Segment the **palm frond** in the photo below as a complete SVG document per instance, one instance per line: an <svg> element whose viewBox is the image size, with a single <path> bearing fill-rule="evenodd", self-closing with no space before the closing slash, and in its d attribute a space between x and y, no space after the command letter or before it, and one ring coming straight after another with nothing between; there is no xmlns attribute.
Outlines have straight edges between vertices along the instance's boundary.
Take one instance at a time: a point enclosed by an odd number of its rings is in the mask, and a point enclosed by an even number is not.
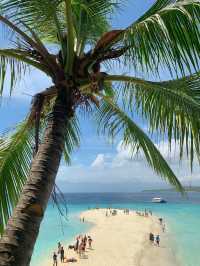
<svg viewBox="0 0 200 266"><path fill-rule="evenodd" d="M77 118L78 117L74 117L68 121L66 127L65 139L64 154L63 152L65 162L68 164L70 164L71 161L70 158L71 153L73 152L75 148L79 147L80 141L80 133L79 124Z"/></svg>
<svg viewBox="0 0 200 266"><path fill-rule="evenodd" d="M137 23L138 23L145 20L146 18L147 20L150 16L154 15L161 10L169 5L178 2L175 0L156 0L154 4L140 17L139 18L136 22Z"/></svg>
<svg viewBox="0 0 200 266"><path fill-rule="evenodd" d="M36 31L34 30L30 27L24 21L20 21L20 23L16 24L11 20L4 16L0 15L0 22L1 22L9 29L13 32L15 39L14 38L14 43L16 43L18 49L21 49L25 51L30 53L33 49L36 54L37 55L31 56L35 59L37 58L36 62L37 61L41 61L52 69L56 62L55 58L51 56Z"/></svg>
<svg viewBox="0 0 200 266"><path fill-rule="evenodd" d="M17 203L24 184L25 184L29 173L31 161L33 157L34 145L35 145L34 140L34 121L31 119L27 119L15 128L14 132L9 132L3 135L0 139L0 234L2 234L4 229L11 214L13 209ZM64 158L67 164L71 163L70 162L70 156L75 147L79 146L80 138L79 140L80 133L77 118L72 118L66 125L65 143L64 150ZM40 136L41 142L43 136L45 125L46 127L46 115L50 110L48 106L43 110L42 119L40 126Z"/></svg>
<svg viewBox="0 0 200 266"><path fill-rule="evenodd" d="M66 19L67 33L67 40L66 38L67 44L67 61L65 67L65 71L70 75L72 74L72 70L74 61L74 46L75 40L74 29L73 16L72 9L72 5L71 0L65 0Z"/></svg>
<svg viewBox="0 0 200 266"><path fill-rule="evenodd" d="M18 200L20 193L25 182L28 174L33 152L32 149L33 142L33 138L32 131L28 129L26 122L24 122L17 126L14 132L2 137L0 140L0 234L2 234L4 228L7 223L7 221L11 214L12 210L15 206Z"/></svg>
<svg viewBox="0 0 200 266"><path fill-rule="evenodd" d="M116 85L122 98L124 109L130 112L138 114L146 119L150 133L156 133L163 137L167 136L170 144L173 139L179 144L180 152L180 159L182 156L184 147L186 146L188 155L191 161L191 168L193 163L194 153L200 158L200 133L199 135L200 120L198 119L200 110L200 91L199 86L200 82L200 78L198 74L190 76L181 79L159 82L154 82L123 76L121 78L121 82ZM120 81L120 76L116 76L116 79L113 76L112 80L116 80Z"/></svg>
<svg viewBox="0 0 200 266"><path fill-rule="evenodd" d="M84 46L86 44L94 45L94 44L105 32L109 30L110 26L109 23L109 19L115 11L117 9L121 6L118 1L103 0L91 0L93 1L80 0L77 4L73 6L73 10L75 23L74 23L76 31L78 45L76 49L81 51L81 46Z"/></svg>
<svg viewBox="0 0 200 266"><path fill-rule="evenodd" d="M43 64L39 63L29 56L26 52L19 49L0 49L0 96L2 96L5 86L9 84L10 81L9 91L10 89L10 94L11 96L13 90L15 87L16 83L22 79L30 69L30 67L33 67L38 69L42 71L48 75L50 75L49 69ZM6 80L6 85L5 83Z"/></svg>
<svg viewBox="0 0 200 266"><path fill-rule="evenodd" d="M108 97L101 95L99 96L102 97L102 102L100 106L97 110L96 120L99 126L99 130L103 133L107 133L108 135L113 137L117 134L122 133L123 135L123 142L125 146L131 146L133 153L136 149L137 152L140 148L142 150L149 165L153 168L156 173L166 180L172 185L176 187L177 190L184 191L179 181L167 163L154 144L151 140L128 115L119 108L117 104Z"/></svg>
<svg viewBox="0 0 200 266"><path fill-rule="evenodd" d="M7 82L9 79L10 83L10 87L9 91L11 96L13 90L15 86L17 81L21 80L22 75L26 74L27 66L25 63L8 56L1 55L1 50L0 52L0 96L2 96L4 89L5 85L5 81ZM9 73L9 78L8 76Z"/></svg>
<svg viewBox="0 0 200 266"><path fill-rule="evenodd" d="M10 95L15 85L17 80L20 80L22 76L26 73L27 65L38 69L42 71L48 75L52 75L52 66L55 67L55 62L54 60L37 35L32 29L23 23L19 25L14 24L13 22L4 17L0 15L0 22L4 23L7 30L7 28L13 32L11 40L9 40L8 47L7 49L0 49L0 95L2 95L4 87L4 82L9 76L10 84Z"/></svg>
<svg viewBox="0 0 200 266"><path fill-rule="evenodd" d="M2 12L15 22L19 23L22 21L28 25L36 31L43 40L50 41L58 44L58 27L60 32L66 34L68 30L66 26L65 13L65 0L45 0L41 2L40 0L28 0L24 1L18 0L2 0L1 6ZM107 28L108 23L107 20L112 13L114 9L118 6L118 1L104 0L93 1L80 0L78 1L72 1L71 5L73 18L78 45L80 45L80 41L84 43L88 41L92 41L103 34Z"/></svg>
<svg viewBox="0 0 200 266"><path fill-rule="evenodd" d="M125 56L125 63L130 65L137 71L146 71L158 74L161 68L168 69L172 75L180 76L192 71L199 69L199 61L200 49L199 45L200 35L199 25L200 19L199 15L200 11L200 3L198 0L176 1L158 0L150 10L137 21L127 28L125 32L121 37L123 37L122 41L128 49Z"/></svg>
<svg viewBox="0 0 200 266"><path fill-rule="evenodd" d="M41 1L37 0L22 0L24 1L16 0L1 0L1 12L5 15L16 24L23 22L32 28L36 30L36 32L42 32L44 37L48 39L48 37L55 40L56 38L55 14L57 14L59 4L64 1L58 0L45 0ZM64 11L62 16L64 19Z"/></svg>

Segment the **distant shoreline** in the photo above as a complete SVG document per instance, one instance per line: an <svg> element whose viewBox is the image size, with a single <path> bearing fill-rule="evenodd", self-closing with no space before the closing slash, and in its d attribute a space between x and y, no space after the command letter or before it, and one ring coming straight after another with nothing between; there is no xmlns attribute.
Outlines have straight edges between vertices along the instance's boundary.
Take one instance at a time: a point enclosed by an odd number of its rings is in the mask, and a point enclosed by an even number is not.
<svg viewBox="0 0 200 266"><path fill-rule="evenodd" d="M147 189L140 192L176 192L178 193L175 189L171 188L168 188L164 189ZM184 186L185 191L188 192L200 192L200 186Z"/></svg>
<svg viewBox="0 0 200 266"><path fill-rule="evenodd" d="M65 248L67 258L72 257L76 257L78 261L72 265L84 266L82 265L89 266L144 266L173 266L177 265L166 238L166 233L162 233L161 227L156 216L152 216L146 217L137 215L135 211L130 211L129 215L124 214L123 210L117 210L117 215L113 216L109 213L106 217L106 209L92 209L81 213L81 217L87 222L94 224L87 234L91 236L93 240L93 249L91 250L87 249L86 254L88 259L80 259L78 255L74 251L66 249L67 245L75 243L63 243ZM151 232L155 234L160 234L161 238L161 242L160 247L153 245L149 242L149 233ZM52 264L52 259L48 259L40 266L48 266ZM58 266L62 265L59 261Z"/></svg>

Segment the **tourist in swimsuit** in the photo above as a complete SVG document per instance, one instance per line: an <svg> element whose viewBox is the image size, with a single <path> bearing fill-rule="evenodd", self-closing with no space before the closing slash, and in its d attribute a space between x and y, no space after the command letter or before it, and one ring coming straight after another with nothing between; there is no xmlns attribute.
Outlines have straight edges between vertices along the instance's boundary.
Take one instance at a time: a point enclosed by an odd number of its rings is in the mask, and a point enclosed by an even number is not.
<svg viewBox="0 0 200 266"><path fill-rule="evenodd" d="M64 262L64 248L62 247L61 246L60 255L61 262Z"/></svg>
<svg viewBox="0 0 200 266"><path fill-rule="evenodd" d="M77 236L76 242L74 247L74 251L77 251L78 253L79 242L79 238Z"/></svg>
<svg viewBox="0 0 200 266"><path fill-rule="evenodd" d="M57 256L56 252L54 252L53 257L53 266L57 266Z"/></svg>
<svg viewBox="0 0 200 266"><path fill-rule="evenodd" d="M165 232L165 224L163 224L162 227L162 231Z"/></svg>
<svg viewBox="0 0 200 266"><path fill-rule="evenodd" d="M151 232L149 235L149 239L152 244L154 243L154 236Z"/></svg>
<svg viewBox="0 0 200 266"><path fill-rule="evenodd" d="M86 244L83 240L82 242L82 246L81 244L82 248L82 254L84 257L86 246Z"/></svg>
<svg viewBox="0 0 200 266"><path fill-rule="evenodd" d="M159 247L160 241L160 236L158 234L156 237L156 243Z"/></svg>
<svg viewBox="0 0 200 266"><path fill-rule="evenodd" d="M80 259L82 256L82 242L81 242L78 247L78 251Z"/></svg>
<svg viewBox="0 0 200 266"><path fill-rule="evenodd" d="M88 239L89 246L90 250L92 248L91 243L92 245L92 240L90 236Z"/></svg>
<svg viewBox="0 0 200 266"><path fill-rule="evenodd" d="M59 241L58 243L58 255L60 253L61 247L61 243Z"/></svg>
<svg viewBox="0 0 200 266"><path fill-rule="evenodd" d="M85 243L87 243L87 236L85 235L83 240L84 240Z"/></svg>

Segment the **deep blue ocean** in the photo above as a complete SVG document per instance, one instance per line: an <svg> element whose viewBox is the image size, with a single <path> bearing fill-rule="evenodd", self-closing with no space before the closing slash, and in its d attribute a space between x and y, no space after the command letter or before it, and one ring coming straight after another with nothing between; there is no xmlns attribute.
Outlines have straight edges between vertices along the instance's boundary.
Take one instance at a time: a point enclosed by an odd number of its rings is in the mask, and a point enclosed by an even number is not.
<svg viewBox="0 0 200 266"><path fill-rule="evenodd" d="M60 242L72 241L77 234L85 232L92 226L90 224L79 222L79 213L84 210L94 207L101 207L128 208L138 210L151 209L153 213L163 217L166 221L168 235L171 242L171 247L179 262L181 262L181 266L200 266L200 253L199 249L200 245L200 192L189 192L186 197L182 197L181 195L174 192L141 192L139 193L102 193L66 194L65 198L67 205L67 216L63 217L60 216L56 206L51 201L49 204L41 227L40 232L35 248L31 264L31 266L42 266L42 258L48 257L52 257L52 251L57 248L57 242L62 241ZM167 200L167 204L159 204L151 203L151 199L158 196Z"/></svg>

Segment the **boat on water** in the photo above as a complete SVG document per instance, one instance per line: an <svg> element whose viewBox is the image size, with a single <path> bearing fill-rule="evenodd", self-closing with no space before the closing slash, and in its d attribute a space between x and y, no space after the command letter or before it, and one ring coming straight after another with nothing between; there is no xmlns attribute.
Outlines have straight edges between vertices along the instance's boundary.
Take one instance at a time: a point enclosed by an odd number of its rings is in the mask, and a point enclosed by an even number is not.
<svg viewBox="0 0 200 266"><path fill-rule="evenodd" d="M156 197L152 198L152 203L167 203L167 201L160 197Z"/></svg>

